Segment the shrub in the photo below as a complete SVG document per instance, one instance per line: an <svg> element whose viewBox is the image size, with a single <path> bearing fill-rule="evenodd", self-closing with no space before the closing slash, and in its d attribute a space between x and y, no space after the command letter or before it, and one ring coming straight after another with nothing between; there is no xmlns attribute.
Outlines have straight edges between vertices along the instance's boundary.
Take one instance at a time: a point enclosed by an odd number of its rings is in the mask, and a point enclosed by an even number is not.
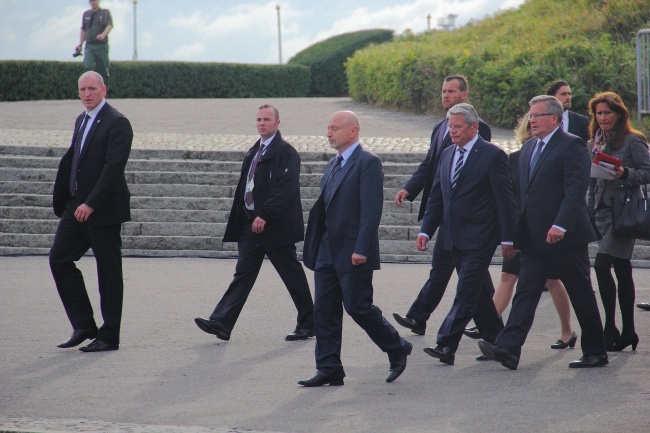
<svg viewBox="0 0 650 433"><path fill-rule="evenodd" d="M260 97L301 97L307 95L310 81L308 68L300 65L259 65L212 63L167 62L111 62L109 89L110 97L119 98L237 98ZM76 81L83 71L83 65L77 62L13 61L0 61L0 100L5 101L63 99L77 99Z"/></svg>
<svg viewBox="0 0 650 433"><path fill-rule="evenodd" d="M565 79L572 85L574 110L586 114L588 101L597 91L610 90L619 93L630 108L636 107L636 81L634 37L639 28L650 26L650 17L647 13L648 0L574 0L569 8L565 0L527 0L519 9L502 12L478 22L474 22L451 32L435 31L414 37L397 38L392 42L359 50L348 60L346 69L351 98L376 105L420 112L438 109L440 89L443 78L454 73L468 76L470 88L469 102L476 107L481 116L496 126L512 128L517 117L526 111L528 99L544 92L548 84L557 79Z"/></svg>
<svg viewBox="0 0 650 433"><path fill-rule="evenodd" d="M392 40L393 36L393 30L376 29L338 35L317 43L296 54L287 64L292 65L304 65L310 68L311 74L311 84L308 96L337 96L346 95L348 91L347 81L345 73L345 61L358 50L372 44L380 44Z"/></svg>

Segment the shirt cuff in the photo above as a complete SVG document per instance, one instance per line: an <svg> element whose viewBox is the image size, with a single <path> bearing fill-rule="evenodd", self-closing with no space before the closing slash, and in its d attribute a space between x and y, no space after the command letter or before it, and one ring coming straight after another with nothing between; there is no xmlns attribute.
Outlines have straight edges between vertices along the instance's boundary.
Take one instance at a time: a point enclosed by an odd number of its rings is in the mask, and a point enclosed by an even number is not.
<svg viewBox="0 0 650 433"><path fill-rule="evenodd" d="M559 226L555 225L551 226L555 228L556 228L563 232L564 234L567 230Z"/></svg>
<svg viewBox="0 0 650 433"><path fill-rule="evenodd" d="M430 238L428 234L424 233L419 233L418 237L419 236L424 236L428 239L426 240L430 240Z"/></svg>

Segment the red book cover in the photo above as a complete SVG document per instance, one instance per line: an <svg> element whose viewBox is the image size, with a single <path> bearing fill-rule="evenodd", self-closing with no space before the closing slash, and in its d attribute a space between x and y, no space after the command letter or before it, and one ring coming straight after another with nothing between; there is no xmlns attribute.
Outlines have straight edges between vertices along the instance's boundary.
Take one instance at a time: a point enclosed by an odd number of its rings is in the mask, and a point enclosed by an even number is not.
<svg viewBox="0 0 650 433"><path fill-rule="evenodd" d="M602 152L598 152L595 156L593 162L594 164L598 164L601 162L605 162L613 165L618 168L622 165L622 161L618 158L606 154Z"/></svg>

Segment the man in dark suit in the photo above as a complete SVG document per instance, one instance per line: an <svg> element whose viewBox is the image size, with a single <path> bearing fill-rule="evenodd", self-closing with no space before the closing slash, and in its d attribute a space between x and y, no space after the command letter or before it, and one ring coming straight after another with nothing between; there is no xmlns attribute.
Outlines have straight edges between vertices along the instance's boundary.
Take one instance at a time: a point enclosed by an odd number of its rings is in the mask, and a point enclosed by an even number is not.
<svg viewBox="0 0 650 433"><path fill-rule="evenodd" d="M560 80L551 84L546 90L546 95L554 96L559 100L563 107L562 124L562 130L577 136L583 139L585 143L589 141L590 137L589 128L589 119L587 116L581 115L570 110L572 103L572 94L568 81Z"/></svg>
<svg viewBox="0 0 650 433"><path fill-rule="evenodd" d="M383 168L378 157L363 150L359 142L359 120L353 112L345 111L333 114L329 119L327 136L331 147L337 150L337 156L330 161L321 180L321 195L310 212L303 254L305 266L315 271L315 314L316 344L315 353L317 372L311 379L299 381L300 385L310 387L326 385L343 385L344 371L340 356L342 337L343 308L364 330L378 347L388 354L390 365L387 382L392 382L400 376L406 367L407 357L411 352L413 346L401 337L392 325L385 320L380 309L373 304L372 271L380 269L379 242L378 231L383 205Z"/></svg>
<svg viewBox="0 0 650 433"><path fill-rule="evenodd" d="M49 259L51 269L60 297L73 328L72 337L57 347L66 348L78 346L87 339L95 339L89 345L79 349L85 352L117 350L119 345L123 295L123 281L121 251L121 224L130 220L130 196L124 173L132 145L133 133L129 120L105 101L106 87L100 74L91 71L83 74L78 81L79 95L86 109L76 120L71 146L60 162L53 193L53 206L55 214L61 218L55 236ZM81 271L73 264L86 253L91 247L96 258L103 324L98 331Z"/></svg>
<svg viewBox="0 0 650 433"><path fill-rule="evenodd" d="M588 253L588 243L598 240L598 234L589 216L585 198L590 178L590 157L581 138L563 131L560 127L563 109L559 100L552 96L540 95L530 101L530 121L532 138L523 144L519 159L518 221L515 236L515 247L521 251L519 280L507 324L494 342L479 340L479 347L484 355L513 370L518 366L522 347L533 322L534 316L549 270L554 268L565 286L582 330L581 346L584 356L568 365L572 368L596 367L608 364L602 324L590 278L590 265Z"/></svg>
<svg viewBox="0 0 650 433"><path fill-rule="evenodd" d="M289 292L298 312L296 330L285 337L288 341L305 340L314 335L313 318L313 302L303 267L297 259L296 243L304 239L304 223L300 195L299 177L301 161L297 151L287 142L283 140L278 129L280 124L279 112L275 107L265 104L258 109L256 117L257 130L261 137L249 150L244 160L223 240L225 242L238 242L238 259L233 280L227 290L209 318L196 317L195 322L200 329L223 340L228 340L259 273L265 254L277 271Z"/></svg>
<svg viewBox="0 0 650 433"><path fill-rule="evenodd" d="M416 243L420 251L426 250L428 241L444 220L444 227L438 236L442 238L445 250L449 252L458 271L459 279L453 306L439 329L436 348L424 348L426 353L449 365L453 365L456 351L466 325L473 317L483 338L493 341L503 326L492 300L493 292L485 282L490 279L488 268L497 245L501 244L504 259L508 260L516 255L513 245L515 221L515 208L513 187L506 154L496 146L478 137L478 115L471 105L462 103L450 108L448 118L452 141L455 145L448 148L443 152Z"/></svg>
<svg viewBox="0 0 650 433"><path fill-rule="evenodd" d="M416 299L405 316L393 312L393 316L399 324L408 328L413 332L420 335L424 335L426 330L426 322L439 303L449 282L454 269L454 265L451 255L444 249L441 237L437 237L432 251L432 268L428 279L423 286ZM435 123L431 137L429 150L426 157L404 187L395 195L395 203L401 208L404 200L414 201L422 190L422 198L418 216L418 222L423 218L436 171L438 167L443 150L452 145L447 118ZM441 97L443 109L448 110L457 104L466 102L468 95L468 86L467 79L460 75L453 75L445 78L442 87ZM479 118L478 134L486 141L491 141L491 128Z"/></svg>

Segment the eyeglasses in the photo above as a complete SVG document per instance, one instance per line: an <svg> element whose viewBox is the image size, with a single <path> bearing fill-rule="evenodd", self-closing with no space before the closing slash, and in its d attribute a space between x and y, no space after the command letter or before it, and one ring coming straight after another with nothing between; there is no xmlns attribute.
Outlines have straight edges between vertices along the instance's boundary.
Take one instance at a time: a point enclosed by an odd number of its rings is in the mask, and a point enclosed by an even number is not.
<svg viewBox="0 0 650 433"><path fill-rule="evenodd" d="M557 115L554 113L538 113L540 114L534 113L536 114L529 114L528 117L529 121L531 119L537 119L544 116L550 116Z"/></svg>

